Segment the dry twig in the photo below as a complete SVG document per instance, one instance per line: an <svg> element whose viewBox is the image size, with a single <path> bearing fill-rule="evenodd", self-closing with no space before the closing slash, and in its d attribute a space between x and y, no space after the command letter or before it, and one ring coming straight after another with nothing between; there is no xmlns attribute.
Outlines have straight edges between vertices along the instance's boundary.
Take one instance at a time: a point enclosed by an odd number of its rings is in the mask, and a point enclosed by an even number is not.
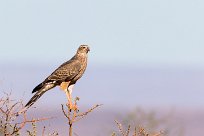
<svg viewBox="0 0 204 136"><path fill-rule="evenodd" d="M5 136L15 136L20 135L20 131L24 128L26 124L30 124L31 123L33 127L33 123L40 122L45 120L52 119L52 117L50 118L41 118L29 120L26 116L26 112L25 111L22 115L23 121L19 123L16 121L21 117L16 115L18 115L17 113L24 108L22 101L16 102L15 101L10 99L11 95L9 92L9 94L5 93L6 95L6 97L2 97L0 100L0 134L4 135Z"/></svg>
<svg viewBox="0 0 204 136"><path fill-rule="evenodd" d="M76 97L74 101L74 104L71 105L75 105L73 106L77 108L72 109L70 108L70 104L66 104L67 110L67 112L65 109L63 103L62 106L62 111L65 117L67 118L69 126L69 136L72 136L73 132L72 128L73 124L74 123L82 119L90 113L95 109L100 106L102 105L98 105L98 104L86 111L82 113L79 113L79 111L77 107L77 101L79 101L79 97Z"/></svg>
<svg viewBox="0 0 204 136"><path fill-rule="evenodd" d="M133 132L132 136L161 136L162 134L162 132L161 132L154 134L148 134L143 127L139 127L138 132L137 133L137 128L135 127L133 131ZM123 130L123 126L119 121L115 120L116 123L119 130L120 135L123 136L130 136L130 132L131 130L130 131L131 126L129 124L127 130L125 131ZM115 132L114 134L113 132L112 136L116 136Z"/></svg>

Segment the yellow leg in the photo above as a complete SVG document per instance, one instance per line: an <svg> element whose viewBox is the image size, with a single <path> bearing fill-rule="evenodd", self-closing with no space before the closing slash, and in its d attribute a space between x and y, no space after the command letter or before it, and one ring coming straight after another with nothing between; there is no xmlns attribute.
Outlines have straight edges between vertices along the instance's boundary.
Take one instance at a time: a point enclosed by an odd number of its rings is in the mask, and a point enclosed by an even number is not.
<svg viewBox="0 0 204 136"><path fill-rule="evenodd" d="M68 90L70 89L68 87L70 82L62 82L60 85L61 90L63 90L66 94L67 100L68 98L68 103L70 110L73 108L72 100L71 93L72 90ZM71 89L72 89L72 88L71 87Z"/></svg>
<svg viewBox="0 0 204 136"><path fill-rule="evenodd" d="M72 110L73 106L72 101L72 97L70 92L67 88L66 93L68 101L69 109Z"/></svg>

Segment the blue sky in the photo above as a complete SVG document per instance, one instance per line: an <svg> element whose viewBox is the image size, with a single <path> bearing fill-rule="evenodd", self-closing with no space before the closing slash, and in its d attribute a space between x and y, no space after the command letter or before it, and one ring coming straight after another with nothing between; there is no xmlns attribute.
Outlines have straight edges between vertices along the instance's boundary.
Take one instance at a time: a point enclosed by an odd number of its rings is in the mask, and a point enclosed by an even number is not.
<svg viewBox="0 0 204 136"><path fill-rule="evenodd" d="M63 61L70 58L74 54L77 47L81 44L89 44L91 48L90 60L95 64L130 65L178 65L200 66L204 66L204 42L203 38L204 34L204 20L203 16L204 10L204 2L199 0L159 0L153 1L149 0L145 1L131 0L126 1L120 0L105 0L101 1L89 0L85 1L79 0L80 1L63 0L59 1L53 0L35 0L28 1L24 0L0 1L0 62L18 63L23 62L27 63L31 61L36 64Z"/></svg>

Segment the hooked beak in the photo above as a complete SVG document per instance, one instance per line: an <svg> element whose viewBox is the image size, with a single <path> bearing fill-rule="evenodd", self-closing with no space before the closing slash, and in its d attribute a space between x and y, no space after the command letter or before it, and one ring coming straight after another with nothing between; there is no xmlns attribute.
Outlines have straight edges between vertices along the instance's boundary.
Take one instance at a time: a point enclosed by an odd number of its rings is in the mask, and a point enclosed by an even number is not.
<svg viewBox="0 0 204 136"><path fill-rule="evenodd" d="M87 49L87 52L91 51L90 50L89 46Z"/></svg>

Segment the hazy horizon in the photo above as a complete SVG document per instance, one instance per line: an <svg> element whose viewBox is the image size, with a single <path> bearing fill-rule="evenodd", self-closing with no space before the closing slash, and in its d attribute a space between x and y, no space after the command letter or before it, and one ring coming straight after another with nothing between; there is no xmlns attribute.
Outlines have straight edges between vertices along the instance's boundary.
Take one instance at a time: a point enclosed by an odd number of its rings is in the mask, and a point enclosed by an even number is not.
<svg viewBox="0 0 204 136"><path fill-rule="evenodd" d="M90 65L81 80L77 82L72 95L81 97L81 101L87 105L91 103L102 103L109 107L114 107L119 108L120 106L124 107L133 108L138 105L150 107L177 107L186 109L187 108L201 108L204 103L202 100L204 85L203 87L204 75L204 70L199 69L185 68L174 68L162 67L158 68L138 67L118 67L110 66L112 67L105 66L103 67ZM13 95L15 95L19 98L23 97L27 101L32 95L31 93L33 88L41 82L56 68L57 64L52 66L43 66L37 65L33 66L25 65L20 65L16 66L11 64L10 66L3 65L0 69L1 73L0 75L1 87L1 91L8 91L12 90ZM61 101L65 98L63 92L58 88L56 88L48 92L37 102L45 105L54 100L52 96L58 93L57 97L55 97L55 102L59 104L65 101ZM46 97L46 102L42 99Z"/></svg>

